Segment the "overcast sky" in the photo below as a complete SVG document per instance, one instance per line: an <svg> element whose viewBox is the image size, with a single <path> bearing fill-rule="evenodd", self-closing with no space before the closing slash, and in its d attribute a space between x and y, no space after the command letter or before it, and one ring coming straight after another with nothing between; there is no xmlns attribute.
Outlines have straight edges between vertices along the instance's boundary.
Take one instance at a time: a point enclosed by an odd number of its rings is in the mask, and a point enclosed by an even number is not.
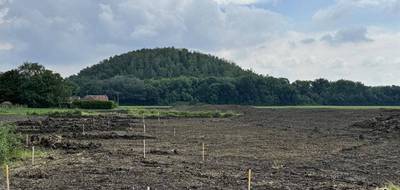
<svg viewBox="0 0 400 190"><path fill-rule="evenodd" d="M108 57L136 49L158 47L172 46L210 53L235 62L244 68L250 68L258 73L279 77L285 77L293 81L297 79L310 80L323 77L330 80L345 79L360 81L368 85L400 85L400 0L39 0L0 0L0 71L11 69L26 61L37 62L66 76L77 73L80 69L95 64Z"/></svg>

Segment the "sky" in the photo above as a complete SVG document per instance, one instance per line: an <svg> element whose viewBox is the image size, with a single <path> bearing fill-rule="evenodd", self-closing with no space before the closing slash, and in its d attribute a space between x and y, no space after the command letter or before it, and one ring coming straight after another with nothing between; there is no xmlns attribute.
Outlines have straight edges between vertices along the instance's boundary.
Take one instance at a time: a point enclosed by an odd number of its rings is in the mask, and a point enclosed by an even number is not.
<svg viewBox="0 0 400 190"><path fill-rule="evenodd" d="M215 55L234 62L243 68L250 69L261 74L287 78L291 81L324 78L331 80L347 79L362 82L367 85L400 85L398 74L400 70L400 0L83 0L0 0L0 71L5 71L16 67L24 62L38 62L66 77L78 73L81 69L97 63L111 56L142 48L169 47L185 48Z"/></svg>

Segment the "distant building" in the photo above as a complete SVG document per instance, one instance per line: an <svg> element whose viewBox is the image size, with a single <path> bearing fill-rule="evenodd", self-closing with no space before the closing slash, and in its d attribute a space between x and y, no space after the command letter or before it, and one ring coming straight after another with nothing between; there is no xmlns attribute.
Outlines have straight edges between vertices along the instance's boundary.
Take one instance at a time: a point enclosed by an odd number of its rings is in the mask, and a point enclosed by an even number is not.
<svg viewBox="0 0 400 190"><path fill-rule="evenodd" d="M71 102L82 99L78 96L71 96L70 98L69 96L69 101Z"/></svg>
<svg viewBox="0 0 400 190"><path fill-rule="evenodd" d="M83 100L87 100L91 101L89 100L105 101L109 101L109 99L107 95L86 95L83 99Z"/></svg>
<svg viewBox="0 0 400 190"><path fill-rule="evenodd" d="M1 103L0 106L0 107L5 108L9 108L13 106L13 104L12 103L8 101L5 101Z"/></svg>

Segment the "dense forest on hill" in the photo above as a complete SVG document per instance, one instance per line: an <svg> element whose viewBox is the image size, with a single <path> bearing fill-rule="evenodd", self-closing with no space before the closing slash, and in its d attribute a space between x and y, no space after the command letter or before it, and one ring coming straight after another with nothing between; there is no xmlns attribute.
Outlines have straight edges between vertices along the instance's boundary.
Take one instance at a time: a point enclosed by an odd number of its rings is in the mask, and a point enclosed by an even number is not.
<svg viewBox="0 0 400 190"><path fill-rule="evenodd" d="M218 58L214 56L189 51L185 49L167 48L160 48L156 49L143 49L116 56L111 57L91 67L84 69L76 75L67 79L77 86L74 94L82 96L89 94L105 94L123 104L160 105L173 104L179 102L221 104L277 105L400 105L400 87L396 86L376 87L368 87L359 82L341 80L332 82L324 79L319 79L312 81L296 81L291 83L286 79L260 75L248 70L244 70L235 64Z"/></svg>
<svg viewBox="0 0 400 190"><path fill-rule="evenodd" d="M214 56L194 52L190 52L186 49L164 48L159 48L157 49L144 49L130 52L120 55L114 56L88 68L83 69L77 76L78 78L93 79L108 79L117 76L128 76L140 79L152 79L173 78L183 76L204 78L202 77L234 77L242 75L247 72L242 69L238 66L234 64L218 58Z"/></svg>

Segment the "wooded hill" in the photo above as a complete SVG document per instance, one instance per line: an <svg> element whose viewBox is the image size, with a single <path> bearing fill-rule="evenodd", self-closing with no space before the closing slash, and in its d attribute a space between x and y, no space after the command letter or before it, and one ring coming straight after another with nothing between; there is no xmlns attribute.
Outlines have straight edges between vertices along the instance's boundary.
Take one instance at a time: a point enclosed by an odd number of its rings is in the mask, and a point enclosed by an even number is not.
<svg viewBox="0 0 400 190"><path fill-rule="evenodd" d="M0 102L9 101L15 104L27 105L31 107L50 107L59 106L69 101L70 95L105 94L112 99L118 101L122 104L141 105L169 105L181 102L190 103L265 105L400 105L400 86L368 87L359 82L355 82L346 80L330 81L323 79L317 79L313 81L295 81L291 83L286 78L276 78L269 76L260 75L248 70L244 70L232 63L214 56L189 51L185 49L165 48L158 49L143 49L112 57L88 68L84 69L79 73L66 79L36 63L25 63L17 68L0 74Z"/></svg>
<svg viewBox="0 0 400 190"><path fill-rule="evenodd" d="M296 81L291 83L286 79L260 75L248 70L244 70L235 64L213 56L181 49L171 48L159 48L155 49L142 49L111 57L93 66L84 69L78 74L67 79L76 86L75 94L82 96L89 94L106 94L113 99L119 98L120 103L125 104L158 105L169 105L179 102L221 104L277 105L400 105L400 87L396 86L376 87L369 87L357 82L342 80L333 82L323 79L318 79L314 81Z"/></svg>
<svg viewBox="0 0 400 190"><path fill-rule="evenodd" d="M160 48L158 49L144 49L130 52L120 55L114 56L88 68L83 69L77 76L70 78L104 79L109 79L118 76L127 76L139 79L151 79L174 78L183 76L190 77L197 77L201 78L206 77L236 77L248 73L233 63L231 63L213 56L194 52L190 52L186 49L164 48Z"/></svg>

